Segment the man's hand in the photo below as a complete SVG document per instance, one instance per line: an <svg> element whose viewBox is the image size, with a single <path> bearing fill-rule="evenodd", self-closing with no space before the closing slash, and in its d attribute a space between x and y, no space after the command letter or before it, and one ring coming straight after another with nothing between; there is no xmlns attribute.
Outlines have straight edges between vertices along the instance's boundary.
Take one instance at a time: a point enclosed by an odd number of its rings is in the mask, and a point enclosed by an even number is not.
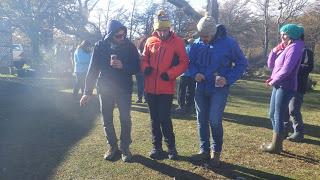
<svg viewBox="0 0 320 180"><path fill-rule="evenodd" d="M80 106L84 106L90 101L91 97L90 95L83 95L80 100Z"/></svg>
<svg viewBox="0 0 320 180"><path fill-rule="evenodd" d="M151 74L153 70L154 69L150 66L149 66L147 67L146 67L144 71L144 75L147 76Z"/></svg>
<svg viewBox="0 0 320 180"><path fill-rule="evenodd" d="M204 80L205 80L205 76L203 74L199 73L197 73L195 77L196 82L200 82Z"/></svg>
<svg viewBox="0 0 320 180"><path fill-rule="evenodd" d="M111 66L116 69L122 69L123 67L123 65L121 61L117 59L113 60L111 60Z"/></svg>
<svg viewBox="0 0 320 180"><path fill-rule="evenodd" d="M215 86L218 87L224 87L227 83L226 79L224 78L226 77L220 76L216 76L215 82Z"/></svg>
<svg viewBox="0 0 320 180"><path fill-rule="evenodd" d="M162 80L167 81L171 80L169 79L169 75L165 72L164 72L159 76L163 79Z"/></svg>

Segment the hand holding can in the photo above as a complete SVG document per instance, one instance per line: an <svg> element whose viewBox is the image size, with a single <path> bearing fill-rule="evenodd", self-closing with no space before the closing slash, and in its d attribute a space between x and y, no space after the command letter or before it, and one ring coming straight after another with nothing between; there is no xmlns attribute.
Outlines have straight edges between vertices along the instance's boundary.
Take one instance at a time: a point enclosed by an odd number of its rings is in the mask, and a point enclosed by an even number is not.
<svg viewBox="0 0 320 180"><path fill-rule="evenodd" d="M225 78L222 76L216 75L215 78L215 87L224 87L226 84L227 83Z"/></svg>
<svg viewBox="0 0 320 180"><path fill-rule="evenodd" d="M111 54L110 59L110 65L113 66L116 64L117 56L116 54Z"/></svg>

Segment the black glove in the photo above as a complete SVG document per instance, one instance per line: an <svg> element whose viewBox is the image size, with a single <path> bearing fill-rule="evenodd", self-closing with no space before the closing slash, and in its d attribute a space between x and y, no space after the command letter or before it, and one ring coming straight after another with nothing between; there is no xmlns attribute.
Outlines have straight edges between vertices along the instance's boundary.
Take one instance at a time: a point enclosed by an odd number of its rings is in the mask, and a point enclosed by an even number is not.
<svg viewBox="0 0 320 180"><path fill-rule="evenodd" d="M149 66L147 67L146 67L144 71L144 75L147 76L151 74L153 70L154 69L150 66Z"/></svg>
<svg viewBox="0 0 320 180"><path fill-rule="evenodd" d="M164 72L159 76L165 81L169 81L169 77L167 73L165 72Z"/></svg>

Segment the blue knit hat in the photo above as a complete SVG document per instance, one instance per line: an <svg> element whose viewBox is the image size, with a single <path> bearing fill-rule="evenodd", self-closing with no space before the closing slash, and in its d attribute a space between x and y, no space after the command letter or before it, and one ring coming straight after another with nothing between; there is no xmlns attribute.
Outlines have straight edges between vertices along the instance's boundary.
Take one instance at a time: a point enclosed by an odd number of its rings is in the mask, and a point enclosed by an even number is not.
<svg viewBox="0 0 320 180"><path fill-rule="evenodd" d="M286 33L291 39L295 40L301 38L302 34L304 34L304 28L302 26L294 24L287 24L285 25L280 28L280 32Z"/></svg>

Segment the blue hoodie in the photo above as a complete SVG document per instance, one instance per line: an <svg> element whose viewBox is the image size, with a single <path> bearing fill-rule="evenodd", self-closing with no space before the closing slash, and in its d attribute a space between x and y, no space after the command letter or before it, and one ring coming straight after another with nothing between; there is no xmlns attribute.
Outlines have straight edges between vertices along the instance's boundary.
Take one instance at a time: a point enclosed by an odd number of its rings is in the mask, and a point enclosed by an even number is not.
<svg viewBox="0 0 320 180"><path fill-rule="evenodd" d="M189 71L191 76L195 77L197 73L201 73L205 76L205 80L197 84L197 89L201 90L210 91L214 91L215 87L215 75L219 75L225 77L227 81L227 85L230 86L241 77L245 70L248 64L246 59L238 44L235 40L228 36L227 37L226 28L222 25L218 25L216 34L212 41L208 44L204 44L204 43L200 38L196 39L190 50L189 59L190 57L190 62Z"/></svg>
<svg viewBox="0 0 320 180"><path fill-rule="evenodd" d="M110 92L114 94L132 93L132 85L133 87L132 75L140 71L139 61L140 63L139 55L137 49L132 42L130 42L126 37L123 44L119 45L112 43L112 38L115 33L121 29L127 32L126 27L122 25L119 21L113 20L108 23L107 32L103 40L101 40L96 43L90 63L86 79L85 88L85 94L91 95L95 84L99 75L98 84L99 93ZM110 58L111 54L116 54L119 60L121 60L123 65L123 69L119 70L114 68L110 65Z"/></svg>
<svg viewBox="0 0 320 180"><path fill-rule="evenodd" d="M87 73L87 72L91 57L91 53L86 52L81 48L77 48L75 52L74 53L74 72L77 73Z"/></svg>

